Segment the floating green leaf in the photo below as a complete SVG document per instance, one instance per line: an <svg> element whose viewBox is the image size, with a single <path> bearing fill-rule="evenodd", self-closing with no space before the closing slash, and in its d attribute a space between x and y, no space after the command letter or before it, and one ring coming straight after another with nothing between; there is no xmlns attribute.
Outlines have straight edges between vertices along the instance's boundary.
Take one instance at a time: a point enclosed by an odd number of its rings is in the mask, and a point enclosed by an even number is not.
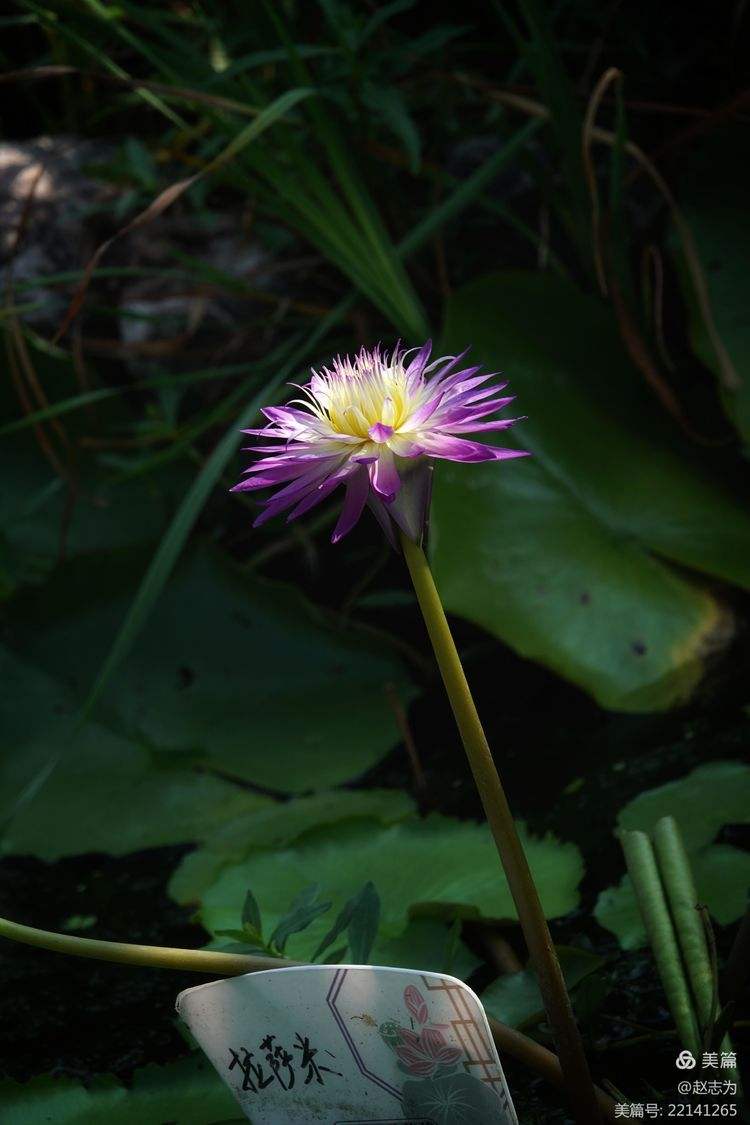
<svg viewBox="0 0 750 1125"><path fill-rule="evenodd" d="M509 1026L521 1028L543 1017L544 1007L536 975L528 966L521 971L500 976L481 994L483 1005L488 1013ZM574 947L559 946L556 950L568 989L571 990L587 976L600 968L605 962L603 958L586 950Z"/></svg>
<svg viewBox="0 0 750 1125"><path fill-rule="evenodd" d="M189 751L199 760L225 774L288 793L323 788L356 776L376 762L399 737L388 701L387 684L400 685L402 699L409 695L400 663L389 649L329 626L298 593L279 585L246 579L214 553L193 554L163 594L153 615L100 705L100 714L108 726L168 750ZM19 630L25 658L61 680L80 697L87 689L127 607L133 560L124 556L110 556L107 567L86 558L54 578L34 605L35 623L26 620Z"/></svg>
<svg viewBox="0 0 750 1125"><path fill-rule="evenodd" d="M702 144L688 153L688 167L684 169L680 208L693 240L707 299L709 323L706 316L706 302L702 306L697 298L695 281L685 251L684 240L674 228L671 242L687 307L692 344L699 357L715 375L725 410L746 442L750 444L750 328L747 311L750 294L746 265L750 251L750 233L746 219L746 205L749 186L747 139L742 129L727 125L711 132Z"/></svg>
<svg viewBox="0 0 750 1125"><path fill-rule="evenodd" d="M10 561L1 568L13 570L13 586L45 577L63 557L70 558L82 553L154 542L166 526L170 512L185 485L185 473L182 467L169 466L156 477L138 478L115 484L109 476L90 464L72 486L58 476L36 446L26 437L3 438L3 471L0 475L0 525Z"/></svg>
<svg viewBox="0 0 750 1125"><path fill-rule="evenodd" d="M309 832L291 847L253 852L243 862L225 868L204 896L200 919L212 933L235 925L246 888L251 887L260 904L266 924L270 929L286 911L289 901L312 881L318 882L336 912L361 888L363 871L376 886L381 897L381 933L370 960L379 964L381 940L404 934L411 908L417 908L420 915L448 917L458 914L496 918L514 918L516 913L488 828L435 815L423 820L411 820L384 827L373 821L355 820ZM531 837L519 826L547 915L554 917L571 910L577 903L577 886L582 874L582 862L576 846L553 839ZM321 917L302 934L290 939L287 956L302 960L310 958L331 925Z"/></svg>
<svg viewBox="0 0 750 1125"><path fill-rule="evenodd" d="M185 857L173 873L168 891L177 902L184 903L199 901L204 891L214 882L223 867L241 860L258 848L279 847L290 843L309 830L355 818L376 819L384 825L406 818L414 809L414 803L408 795L400 791L373 790L343 790L313 794L280 804L275 802L236 816L228 823L219 827L205 840L203 845Z"/></svg>
<svg viewBox="0 0 750 1125"><path fill-rule="evenodd" d="M410 920L402 935L394 938L380 937L376 942L370 958L371 963L386 966L421 969L447 973L465 980L480 966L481 962L460 939L452 938L451 927L439 919L428 917L415 917Z"/></svg>
<svg viewBox="0 0 750 1125"><path fill-rule="evenodd" d="M526 419L513 433L535 456L506 465L442 466L436 474L432 543L436 579L447 607L494 632L524 655L540 661L587 689L603 706L634 711L666 707L686 697L701 677L705 650L720 641L726 618L713 596L670 567L664 558L745 586L750 585L750 519L745 506L711 478L709 470L684 449L624 355L616 328L606 308L553 275L498 274L467 286L450 300L443 350L456 351L472 342L472 359L506 370Z"/></svg>
<svg viewBox="0 0 750 1125"><path fill-rule="evenodd" d="M738 762L716 762L701 766L682 778L641 794L626 806L619 815L618 826L650 833L661 816L673 816L679 825L690 860L699 900L707 905L714 919L721 924L731 923L744 912L750 879L750 854L730 846L712 842L722 825L732 823L747 823L750 819L750 767ZM639 948L647 942L629 877L625 876L618 885L607 889L600 896L594 913L600 924L614 933L624 948Z"/></svg>
<svg viewBox="0 0 750 1125"><path fill-rule="evenodd" d="M264 810L275 803L214 775L195 768L195 754L162 751L101 723L92 723L74 736L71 717L76 705L69 691L59 680L0 646L0 676L6 688L0 696L0 725L4 739L4 752L0 757L0 822L7 821L0 845L1 852L34 854L49 860L90 851L124 854L147 847L204 840L225 822ZM61 748L65 748L60 763L20 810L15 808L17 798Z"/></svg>
<svg viewBox="0 0 750 1125"><path fill-rule="evenodd" d="M672 815L678 822L686 849L692 853L704 845L711 843L722 826L731 823L747 823L750 818L750 766L738 761L718 761L699 766L686 776L640 794L621 810L618 817L618 826L627 829L651 832L660 817Z"/></svg>
<svg viewBox="0 0 750 1125"><path fill-rule="evenodd" d="M128 1089L111 1077L95 1079L89 1087L68 1079L37 1078L25 1084L8 1081L0 1083L0 1101L3 1107L3 1125L98 1125L206 1125L223 1125L244 1120L231 1093L205 1059L196 1055L164 1067L148 1066L136 1072L132 1088Z"/></svg>

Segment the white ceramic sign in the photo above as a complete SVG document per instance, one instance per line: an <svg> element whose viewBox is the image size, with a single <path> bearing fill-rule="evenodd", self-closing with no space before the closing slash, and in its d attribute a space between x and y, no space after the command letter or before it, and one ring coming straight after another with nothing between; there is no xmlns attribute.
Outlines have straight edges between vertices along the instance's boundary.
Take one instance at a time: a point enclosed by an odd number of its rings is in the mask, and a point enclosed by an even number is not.
<svg viewBox="0 0 750 1125"><path fill-rule="evenodd" d="M314 965L259 972L190 988L179 995L176 1008L253 1125L296 1125L314 1122L340 1125L517 1125L517 1119L483 1009L476 995L461 980L445 975L392 968Z"/></svg>

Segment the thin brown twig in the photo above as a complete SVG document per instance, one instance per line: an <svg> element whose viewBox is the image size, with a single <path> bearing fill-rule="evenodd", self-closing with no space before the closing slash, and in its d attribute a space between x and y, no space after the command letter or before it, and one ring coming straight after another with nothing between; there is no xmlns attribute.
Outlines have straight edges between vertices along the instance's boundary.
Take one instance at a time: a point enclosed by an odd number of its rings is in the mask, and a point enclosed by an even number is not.
<svg viewBox="0 0 750 1125"><path fill-rule="evenodd" d="M622 85L623 75L617 68L609 68L599 80L590 97L584 117L581 137L582 163L591 201L592 238L594 254L594 261L597 278L602 295L606 296L608 291L604 258L598 185L591 152L592 143L596 120L602 99L609 86L616 82Z"/></svg>
<svg viewBox="0 0 750 1125"><path fill-rule="evenodd" d="M424 789L426 781L418 750L408 718L406 711L398 695L396 688L393 683L388 683L385 689L387 699L393 713L408 756L416 788Z"/></svg>
<svg viewBox="0 0 750 1125"><path fill-rule="evenodd" d="M688 270L707 333L711 342L718 365L720 378L727 390L738 390L742 385L742 380L735 368L716 326L706 280L697 247L688 223L684 218L673 194L660 172L639 146L628 139L622 147L639 164L639 170L646 173L657 188L669 208L680 239ZM486 90L488 96L527 115L545 120L551 116L547 107L534 100L500 90ZM599 126L592 126L591 139L610 146L616 143L616 134Z"/></svg>
<svg viewBox="0 0 750 1125"><path fill-rule="evenodd" d="M652 298L648 303L654 334L661 359L667 369L671 372L675 372L675 365L669 353L664 332L663 312L664 304L664 271L662 257L658 247L651 242L644 250L642 266L642 286L644 294L652 293ZM653 289L650 285L651 278L653 278Z"/></svg>
<svg viewBox="0 0 750 1125"><path fill-rule="evenodd" d="M750 90L746 89L741 91L733 97L725 104L703 114L691 124L687 126L657 149L655 159L662 159L688 144L692 144L703 134L729 120L748 120L738 112L750 103Z"/></svg>
<svg viewBox="0 0 750 1125"><path fill-rule="evenodd" d="M260 108L220 96L185 87L179 87L156 81L141 79L134 79L127 76L97 72L85 71L78 67L67 65L48 65L10 71L0 75L0 84L28 81L34 81L77 75L88 81L97 81L116 85L135 90L142 89L155 93L231 111L246 116L256 116L261 112Z"/></svg>
<svg viewBox="0 0 750 1125"><path fill-rule="evenodd" d="M34 175L22 207L21 214L12 237L9 250L5 289L5 302L10 333L6 340L6 345L11 376L22 406L27 414L35 413L35 406L29 395L29 390L36 400L37 407L43 409L49 405L37 377L17 318L14 312L13 263L28 226L37 189L44 171L44 165L41 161ZM69 476L41 424L37 422L33 428L36 439L44 455L58 475L65 480ZM66 432L57 419L55 431L64 438L65 444L69 446Z"/></svg>

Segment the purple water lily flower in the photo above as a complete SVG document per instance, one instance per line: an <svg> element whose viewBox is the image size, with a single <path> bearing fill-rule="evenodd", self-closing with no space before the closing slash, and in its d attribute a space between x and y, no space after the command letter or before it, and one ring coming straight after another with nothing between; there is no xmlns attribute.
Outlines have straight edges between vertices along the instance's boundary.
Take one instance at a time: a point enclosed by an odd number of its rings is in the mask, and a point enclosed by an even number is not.
<svg viewBox="0 0 750 1125"><path fill-rule="evenodd" d="M518 419L484 420L510 404L512 397L498 397L506 385L494 383L495 373L480 373L480 366L460 367L467 352L430 361L432 346L429 340L420 348L407 353L398 344L389 355L378 346L371 350L362 348L356 356L333 359L332 367L313 372L310 382L300 388L304 396L284 406L264 408L266 427L242 431L271 443L249 447L260 456L233 491L279 488L267 499L254 527L285 511L290 521L316 506L341 484L346 490L342 510L331 539L335 543L351 530L368 504L394 545L398 527L416 542L421 542L429 506L433 462L437 459L470 462L508 459L526 455L521 451L488 445L463 435L508 429Z"/></svg>

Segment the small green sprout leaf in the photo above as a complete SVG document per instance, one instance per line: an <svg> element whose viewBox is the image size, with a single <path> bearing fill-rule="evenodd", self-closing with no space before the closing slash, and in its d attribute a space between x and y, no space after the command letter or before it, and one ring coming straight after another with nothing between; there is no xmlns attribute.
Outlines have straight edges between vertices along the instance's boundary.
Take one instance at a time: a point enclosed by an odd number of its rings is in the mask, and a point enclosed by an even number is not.
<svg viewBox="0 0 750 1125"><path fill-rule="evenodd" d="M312 960L317 961L321 956L346 929L349 941L349 946L353 960L359 963L366 963L375 937L380 916L380 900L374 885L369 881L362 889L349 899L339 913L331 928L326 934L312 955ZM365 941L371 929L374 916L374 931L368 945ZM353 953L355 945L359 953L365 951L361 959ZM357 914L362 915L357 921Z"/></svg>
<svg viewBox="0 0 750 1125"><path fill-rule="evenodd" d="M273 932L268 945L280 952L284 951L288 938L293 934L303 931L318 917L330 909L332 902L317 902L320 891L320 884L313 884L300 892L293 901L288 911L282 918Z"/></svg>
<svg viewBox="0 0 750 1125"><path fill-rule="evenodd" d="M377 935L381 909L380 898L373 883L368 881L354 901L354 907L347 931L350 955L353 963L364 964L369 963L370 954Z"/></svg>
<svg viewBox="0 0 750 1125"><path fill-rule="evenodd" d="M243 927L249 927L260 936L262 935L262 924L260 908L251 890L248 889L243 906L241 918Z"/></svg>

